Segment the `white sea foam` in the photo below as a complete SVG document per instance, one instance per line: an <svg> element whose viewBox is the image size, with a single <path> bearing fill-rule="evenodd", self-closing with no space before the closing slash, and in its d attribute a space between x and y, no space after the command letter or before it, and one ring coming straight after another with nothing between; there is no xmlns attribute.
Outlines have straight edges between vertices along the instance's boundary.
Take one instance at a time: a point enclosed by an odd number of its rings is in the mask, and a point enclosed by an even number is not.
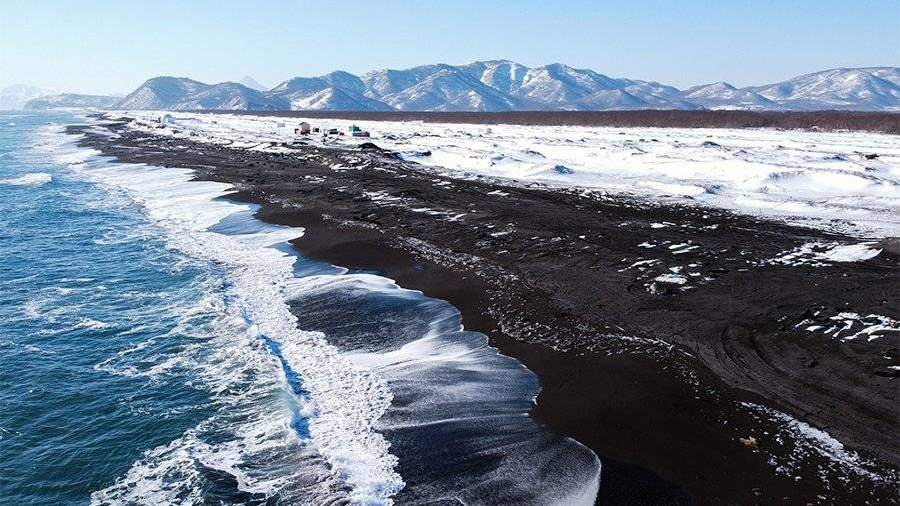
<svg viewBox="0 0 900 506"><path fill-rule="evenodd" d="M19 186L39 186L52 181L52 175L41 172L39 173L29 173L18 177L5 179L0 179L0 185Z"/></svg>
<svg viewBox="0 0 900 506"><path fill-rule="evenodd" d="M87 318L82 318L75 326L76 329L101 330L109 328L110 324L105 322L93 319Z"/></svg>
<svg viewBox="0 0 900 506"><path fill-rule="evenodd" d="M429 427L441 413L460 423L496 423L504 416L508 425L489 437L478 435L465 443L473 447L472 458L479 459L479 451L502 457L494 471L453 492L472 500L493 484L515 474L519 497L540 504L591 504L599 486L600 462L592 452L574 441L545 432L527 414L538 388L534 376L514 360L498 354L480 334L462 332L458 322L449 333L434 331L392 353L342 354L321 333L301 331L284 301L299 291L307 294L353 283L362 292L423 298L421 294L404 291L389 279L371 275L345 275L341 268L333 274L293 278L294 257L270 247L302 234L300 229L265 226L262 231L227 236L213 231L225 218L250 211L248 206L213 199L228 194L228 185L190 181L191 171L130 165L74 163L72 169L101 184L127 191L156 225L167 231L165 239L173 248L222 267L230 285L228 311L235 311L251 325L247 332L279 342L285 362L298 374L308 395L296 400L299 412L309 418L309 443L331 474L316 477L328 490L324 497L336 500L329 480L350 488L339 502L388 504L404 484L396 469L398 463L382 433L412 426ZM196 463L212 463L236 477L242 490L285 494L286 481L280 478L259 488L240 461L252 459L244 436L234 445L209 445L190 431L176 441L148 452L116 484L95 494L93 502L162 502L187 495L193 499ZM96 367L102 373L148 376L165 373L171 367L188 367L193 361L165 359L150 367L137 368L128 356L141 350L128 350ZM394 384L406 395L411 384L417 386L415 401L391 411ZM503 402L500 392L515 396L527 391L527 396ZM171 486L160 485L174 474L184 479ZM223 353L234 353L234 344L222 344ZM285 433L270 424L263 433ZM311 450L300 444L294 452L310 454ZM421 439L423 451L431 452L427 438ZM448 381L448 370L455 371L457 381ZM475 414L472 410L487 411L491 407L499 412ZM553 481L536 486L549 476ZM415 417L409 409L416 405Z"/></svg>
<svg viewBox="0 0 900 506"><path fill-rule="evenodd" d="M279 395L285 380L279 364L250 332L242 318L230 311L211 310L202 302L182 315L185 324L202 314L214 318L207 331L209 339L205 346L190 346L173 356L144 357L129 363L128 357L145 349L140 345L123 351L95 369L102 372L128 376L155 376L175 367L192 368L204 380L198 384L206 388L220 407L217 413L168 443L146 451L116 483L92 493L91 504L205 504L208 500L203 487L209 482L208 469L225 473L233 478L241 492L268 497L278 496L288 502L322 503L342 498L330 472L311 446L303 442L292 427L292 411L285 396ZM143 364L148 361L156 363L148 368Z"/></svg>
<svg viewBox="0 0 900 506"><path fill-rule="evenodd" d="M886 480L884 476L872 470L874 464L853 451L845 448L843 444L826 432L794 418L780 411L750 402L743 402L743 406L779 424L779 431L774 434L767 433L760 436L769 439L775 439L779 446L783 446L784 438L789 437L795 442L791 450L785 457L771 458L770 463L779 473L791 475L803 466L806 459L817 456L826 459L825 464L821 465L819 471L820 475L830 472L836 472L843 476L856 475L875 481ZM893 480L896 476L886 477Z"/></svg>
<svg viewBox="0 0 900 506"><path fill-rule="evenodd" d="M192 257L212 262L223 269L230 284L231 305L252 325L250 331L280 344L285 361L300 376L304 389L309 392L308 404L303 410L313 414L308 422L311 442L338 479L350 487L349 501L368 504L391 503L390 497L404 485L394 468L397 459L388 452L389 444L372 427L390 403L390 392L378 377L355 366L317 333L299 331L281 291L293 276L294 257L269 246L302 235L302 230L283 227L271 227L264 233L231 236L210 232L209 228L228 216L250 210L248 206L216 199L230 193L229 185L209 182L191 182L192 171L106 163L86 164L90 157L66 154L57 160L69 164L74 171L99 184L127 192L153 222L166 232L164 238L170 246ZM122 374L130 374L131 370L123 369ZM191 444L191 448L206 448Z"/></svg>
<svg viewBox="0 0 900 506"><path fill-rule="evenodd" d="M404 501L427 503L438 499L466 504L482 502L485 497L516 504L593 504L599 486L600 462L592 452L575 441L543 430L528 414L538 390L537 377L515 360L497 353L483 334L463 330L459 313L446 302L427 298L420 292L402 289L391 280L370 274L328 273L297 278L286 292L294 302L305 309L311 321L334 327L334 332L351 350L347 354L357 366L375 372L389 384L395 402L374 425L390 438L398 438L415 464L400 462L401 474L419 484L414 490L405 491ZM350 317L358 323L333 324L341 315L322 305L344 308L370 308ZM366 327L372 322L378 322L376 331ZM370 332L390 337L373 339Z"/></svg>

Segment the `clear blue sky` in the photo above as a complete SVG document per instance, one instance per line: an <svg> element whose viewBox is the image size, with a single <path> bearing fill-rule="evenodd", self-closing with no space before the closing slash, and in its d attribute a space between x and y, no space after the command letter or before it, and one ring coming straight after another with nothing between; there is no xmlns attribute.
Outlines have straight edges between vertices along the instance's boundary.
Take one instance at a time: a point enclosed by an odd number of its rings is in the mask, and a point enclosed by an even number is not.
<svg viewBox="0 0 900 506"><path fill-rule="evenodd" d="M204 0L104 1L0 0L0 87L19 82L54 87L64 91L108 93L129 91L154 75L188 76L206 82L237 80L248 74L269 87L292 76L321 74L336 69L359 73L375 68L400 68L429 63L464 63L481 59L509 59L531 66L557 62L589 68L611 76L652 79L682 87L721 80L738 85L760 84L837 66L900 65L900 0L664 1L431 1L208 1Z"/></svg>

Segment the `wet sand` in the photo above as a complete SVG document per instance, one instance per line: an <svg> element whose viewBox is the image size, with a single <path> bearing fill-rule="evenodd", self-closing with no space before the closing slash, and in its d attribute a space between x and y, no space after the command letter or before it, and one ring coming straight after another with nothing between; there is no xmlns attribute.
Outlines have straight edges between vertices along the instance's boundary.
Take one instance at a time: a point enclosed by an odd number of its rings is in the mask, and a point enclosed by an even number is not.
<svg viewBox="0 0 900 506"><path fill-rule="evenodd" d="M768 265L763 261L812 240L842 241L848 238L712 210L660 204L639 199L509 184L482 178L464 181L436 175L374 148L354 152L295 146L299 156L248 152L132 133L112 124L121 137L115 139L88 133L82 142L124 161L196 169L198 179L229 182L241 191L234 198L260 204L259 219L307 228L304 236L293 243L303 255L346 267L380 272L404 286L450 302L462 312L466 328L484 332L503 353L515 357L538 375L542 388L532 416L591 447L603 461L599 503L612 504L824 502L897 501L895 484L852 475L845 484L826 458L815 454L798 459L791 442L777 436L780 427L742 404L755 403L785 411L820 428L877 463L888 476L897 469L899 452L896 366L900 361L897 332L870 342L844 342L794 329L794 325L819 310L824 315L846 310L900 319L897 303L900 257L888 248L872 260L821 267ZM672 265L695 264L703 280L687 289L651 281ZM681 254L660 246L651 251L659 262L642 271L628 267L649 252L640 244L670 245L689 241L702 247ZM779 472L770 461L796 463L788 472ZM651 227L664 221L678 226Z"/></svg>

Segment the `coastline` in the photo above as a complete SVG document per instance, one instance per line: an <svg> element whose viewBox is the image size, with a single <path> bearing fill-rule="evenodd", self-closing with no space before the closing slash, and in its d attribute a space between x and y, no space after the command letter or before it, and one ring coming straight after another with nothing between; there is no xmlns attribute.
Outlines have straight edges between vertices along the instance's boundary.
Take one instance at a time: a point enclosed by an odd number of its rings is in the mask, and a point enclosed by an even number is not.
<svg viewBox="0 0 900 506"><path fill-rule="evenodd" d="M481 266L461 268L411 250L409 241L399 246L396 229L389 226L393 217L370 216L371 208L352 209L344 197L328 193L321 202L306 202L298 209L267 193L273 182L258 170L232 172L210 169L212 147L190 146L169 152L140 151L140 141L135 141L136 149L118 150L106 139L89 137L83 142L124 161L194 168L198 179L211 179L238 185L243 190L229 197L262 205L257 217L267 222L305 227L308 233L292 242L302 255L353 269L374 270L396 280L398 284L450 302L462 313L466 328L483 332L502 353L516 358L540 377L542 388L533 415L561 434L571 436L598 452L604 463L600 500L613 503L658 501L677 502L692 496L699 503L726 501L749 502L765 497L815 497L813 488L798 486L792 477L775 477L762 455L748 450L734 440L735 426L751 429L752 417L729 408L720 398L768 404L762 397L727 385L692 356L650 343L639 343L633 353L609 353L610 347L591 348L589 343L577 342L562 352L546 347L560 344L511 337L508 315L484 310L496 305L496 297L510 294L499 290L492 272L478 272ZM295 163L267 155L235 155L235 164L252 165L263 159L265 164ZM532 299L536 292L519 290L521 308L536 310L545 305ZM764 224L782 246L788 233L797 234L796 228ZM751 480L770 478L763 483L764 493L743 481L727 480L740 470ZM650 208L654 220L676 215L684 218L684 209ZM334 197L349 211L342 216L330 215L326 202ZM723 214L717 219L742 226L760 224ZM883 275L897 260L883 257L874 275ZM688 370L684 380L674 381L668 368ZM565 205L582 204L576 197L564 194L551 196L565 201ZM699 396L690 379L713 390L712 394ZM538 320L553 322L568 315L540 314ZM723 412L727 413L731 427L722 430L718 417ZM541 190L520 189L524 197L538 198ZM648 495L635 497L636 489L643 489ZM691 355L709 352L698 347ZM429 223L413 223L413 230ZM752 390L750 383L737 385ZM805 231L814 236L828 236ZM664 412L666 420L657 419Z"/></svg>

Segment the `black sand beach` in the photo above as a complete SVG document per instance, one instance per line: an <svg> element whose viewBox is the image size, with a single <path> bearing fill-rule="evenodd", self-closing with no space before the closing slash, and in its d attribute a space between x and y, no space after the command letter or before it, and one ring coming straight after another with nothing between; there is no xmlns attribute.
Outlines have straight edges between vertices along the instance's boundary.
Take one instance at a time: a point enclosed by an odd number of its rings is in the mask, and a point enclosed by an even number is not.
<svg viewBox="0 0 900 506"><path fill-rule="evenodd" d="M85 133L82 143L123 161L195 169L198 179L231 183L240 191L233 198L260 204L260 220L304 227L307 233L293 244L305 256L352 268L379 271L402 285L451 302L463 315L466 328L484 332L503 353L515 357L538 375L542 388L532 416L594 449L603 462L599 502L605 504L898 503L896 473L900 461L897 397L898 332L873 340L842 341L796 328L797 324L851 311L900 319L897 288L900 284L900 250L895 242L885 242L883 252L871 260L818 267L778 265L766 261L811 241L859 242L842 236L709 209L661 204L630 197L517 185L481 178L462 180L437 175L372 146L352 151L293 145L298 156L245 151L135 133L116 123L105 126L120 135L116 139L73 126L71 133ZM780 410L824 430L867 459L885 481L850 472L821 454L798 451L782 426L748 405L761 405ZM692 267L699 275L689 289L653 280L675 265ZM677 253L667 246L689 242L700 247ZM640 270L632 265L649 254L657 261ZM398 200L372 199L373 193Z"/></svg>

